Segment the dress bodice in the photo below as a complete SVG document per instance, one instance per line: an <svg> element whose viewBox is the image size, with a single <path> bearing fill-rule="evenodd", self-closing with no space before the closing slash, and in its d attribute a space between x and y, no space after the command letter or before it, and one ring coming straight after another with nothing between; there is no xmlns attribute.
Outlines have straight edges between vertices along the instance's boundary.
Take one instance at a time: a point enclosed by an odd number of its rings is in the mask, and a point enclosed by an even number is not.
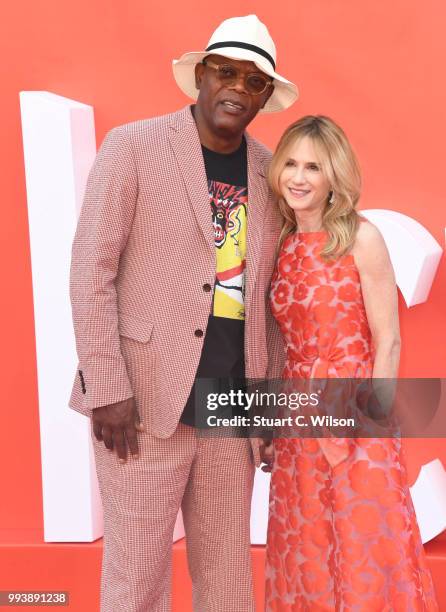
<svg viewBox="0 0 446 612"><path fill-rule="evenodd" d="M286 344L286 363L283 377L315 377L319 378L334 377L353 378L370 376L373 362L373 352L370 329L368 325L361 289L359 273L352 254L346 254L334 260L325 260L319 255L327 240L327 232L296 233L286 237L281 248L272 281L270 298L272 311L279 325Z"/></svg>

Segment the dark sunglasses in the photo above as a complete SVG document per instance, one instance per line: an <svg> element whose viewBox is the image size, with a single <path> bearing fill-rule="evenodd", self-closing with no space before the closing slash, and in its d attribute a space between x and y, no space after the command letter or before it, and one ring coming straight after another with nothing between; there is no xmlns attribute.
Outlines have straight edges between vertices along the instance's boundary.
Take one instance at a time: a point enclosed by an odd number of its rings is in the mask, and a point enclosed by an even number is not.
<svg viewBox="0 0 446 612"><path fill-rule="evenodd" d="M250 95L259 95L265 92L272 83L272 81L260 73L253 73L245 74L231 64L216 64L204 58L202 64L216 70L216 75L219 81L224 85L230 87L235 85L242 76L245 89Z"/></svg>

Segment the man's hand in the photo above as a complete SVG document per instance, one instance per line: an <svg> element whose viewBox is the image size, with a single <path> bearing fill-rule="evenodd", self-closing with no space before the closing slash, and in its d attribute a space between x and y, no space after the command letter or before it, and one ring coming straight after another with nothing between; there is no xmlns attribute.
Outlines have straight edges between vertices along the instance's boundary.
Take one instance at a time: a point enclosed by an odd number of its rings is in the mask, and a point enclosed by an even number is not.
<svg viewBox="0 0 446 612"><path fill-rule="evenodd" d="M259 447L259 451L261 460L265 465L261 465L261 470L265 472L271 472L274 460L274 450L273 441L270 439L263 439Z"/></svg>
<svg viewBox="0 0 446 612"><path fill-rule="evenodd" d="M134 397L106 406L95 408L92 415L92 423L94 435L98 441L103 441L106 447L111 451L115 449L121 463L125 463L127 456L127 443L131 453L134 458L138 458L139 454L137 436L137 431L145 431L144 427L140 421L140 417L136 405Z"/></svg>

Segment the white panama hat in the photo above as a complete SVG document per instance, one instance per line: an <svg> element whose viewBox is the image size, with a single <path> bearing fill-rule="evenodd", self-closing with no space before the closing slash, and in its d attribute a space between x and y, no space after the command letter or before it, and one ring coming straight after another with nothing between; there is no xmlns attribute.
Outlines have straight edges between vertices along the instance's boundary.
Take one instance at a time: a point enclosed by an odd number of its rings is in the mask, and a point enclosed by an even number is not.
<svg viewBox="0 0 446 612"><path fill-rule="evenodd" d="M282 111L289 107L297 100L299 94L297 86L275 72L276 62L276 50L275 45L265 25L260 21L255 14L242 17L234 17L223 21L213 33L204 51L190 52L184 54L178 59L173 61L173 71L175 80L182 91L192 99L197 99L199 91L195 86L195 65L201 62L206 56L214 53L234 60L251 61L263 72L274 79L274 91L261 112L265 113Z"/></svg>

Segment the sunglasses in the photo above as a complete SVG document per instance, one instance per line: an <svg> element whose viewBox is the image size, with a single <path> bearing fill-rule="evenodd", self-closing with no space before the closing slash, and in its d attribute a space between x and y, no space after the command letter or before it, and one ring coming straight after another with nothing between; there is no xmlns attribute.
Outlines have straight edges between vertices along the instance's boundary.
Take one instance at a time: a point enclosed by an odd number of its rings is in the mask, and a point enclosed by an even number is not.
<svg viewBox="0 0 446 612"><path fill-rule="evenodd" d="M202 64L216 70L216 75L221 84L230 87L235 85L239 80L242 77L245 89L250 95L259 95L265 92L272 83L272 80L268 79L260 73L254 73L244 74L236 67L230 64L216 64L206 59L203 59Z"/></svg>

